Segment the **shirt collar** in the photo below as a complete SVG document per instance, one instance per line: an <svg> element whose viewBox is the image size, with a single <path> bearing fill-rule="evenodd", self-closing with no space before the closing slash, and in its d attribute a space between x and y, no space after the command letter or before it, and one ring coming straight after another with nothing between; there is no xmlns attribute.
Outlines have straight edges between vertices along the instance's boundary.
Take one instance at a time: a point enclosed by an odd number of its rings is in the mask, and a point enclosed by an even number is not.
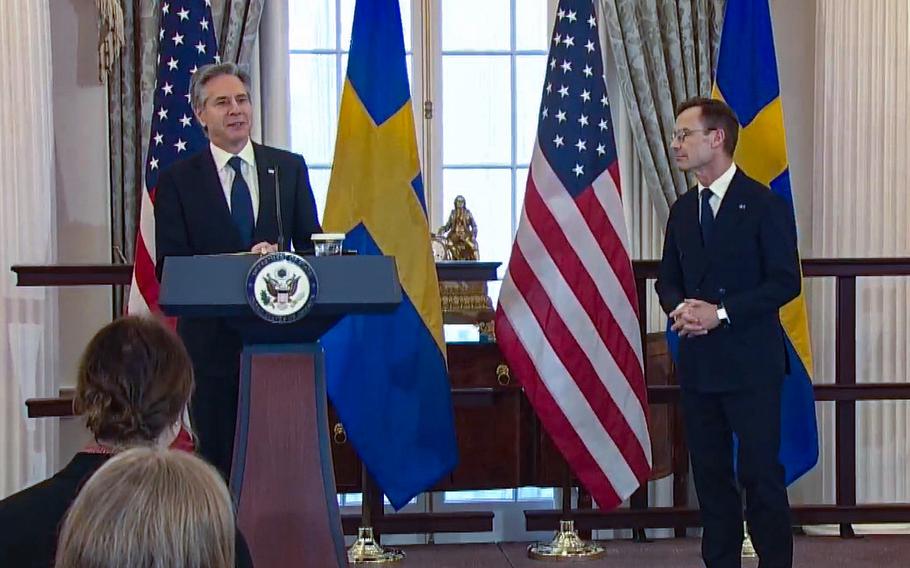
<svg viewBox="0 0 910 568"><path fill-rule="evenodd" d="M710 190L721 200L722 200L736 172L737 168L735 163L731 163L730 167L710 185ZM699 196L702 190L707 187L698 182Z"/></svg>
<svg viewBox="0 0 910 568"><path fill-rule="evenodd" d="M216 166L216 170L221 171L228 163L228 162L235 154L230 153L210 142L210 148ZM255 155L253 145L249 138L246 144L240 152L236 154L242 161L252 168L255 164Z"/></svg>

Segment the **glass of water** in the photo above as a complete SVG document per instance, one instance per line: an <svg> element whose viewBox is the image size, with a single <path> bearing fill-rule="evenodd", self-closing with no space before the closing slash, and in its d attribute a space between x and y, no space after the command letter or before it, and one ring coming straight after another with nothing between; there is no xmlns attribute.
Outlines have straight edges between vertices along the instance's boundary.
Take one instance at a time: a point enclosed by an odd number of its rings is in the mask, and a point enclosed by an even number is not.
<svg viewBox="0 0 910 568"><path fill-rule="evenodd" d="M345 237L345 233L319 233L311 235L312 240L314 244L316 256L329 256L342 254L342 245Z"/></svg>

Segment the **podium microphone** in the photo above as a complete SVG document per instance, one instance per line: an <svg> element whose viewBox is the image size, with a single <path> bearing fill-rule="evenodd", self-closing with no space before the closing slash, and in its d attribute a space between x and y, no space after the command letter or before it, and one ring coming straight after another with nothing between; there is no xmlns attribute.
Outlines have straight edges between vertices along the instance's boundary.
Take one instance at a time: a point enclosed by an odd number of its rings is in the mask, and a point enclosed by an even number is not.
<svg viewBox="0 0 910 568"><path fill-rule="evenodd" d="M274 177L274 188L276 207L277 226L278 236L277 244L278 252L282 252L286 251L285 241L285 237L283 229L281 206L281 198L278 167L276 163L275 167L268 168L268 173Z"/></svg>

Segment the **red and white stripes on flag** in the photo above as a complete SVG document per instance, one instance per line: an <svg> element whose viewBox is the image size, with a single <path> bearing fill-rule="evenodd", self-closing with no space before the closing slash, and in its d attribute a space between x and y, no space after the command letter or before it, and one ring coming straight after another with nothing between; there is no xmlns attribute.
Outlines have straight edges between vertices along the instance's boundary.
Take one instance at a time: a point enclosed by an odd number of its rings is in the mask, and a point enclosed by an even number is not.
<svg viewBox="0 0 910 568"><path fill-rule="evenodd" d="M578 204L566 193L539 150L535 150L527 185L524 209L499 299L496 322L497 341L514 375L520 380L543 425L577 477L603 510L617 506L647 480L652 465L646 411L647 404L633 275L625 243L616 236L626 234L619 191L607 170L592 186L589 196Z"/></svg>
<svg viewBox="0 0 910 568"><path fill-rule="evenodd" d="M519 379L542 424L576 476L603 510L618 506L648 479L652 464L647 419L647 403L637 301L622 204L617 163L592 2L571 3L574 10L563 9L562 1L557 17L541 109L537 143L533 151L522 214L500 295L496 318L497 342L514 375Z"/></svg>
<svg viewBox="0 0 910 568"><path fill-rule="evenodd" d="M156 276L155 253L155 230L154 207L151 193L143 188L140 209L140 220L135 243L135 250L134 267L127 308L128 314L137 315L161 312L158 306L159 284Z"/></svg>

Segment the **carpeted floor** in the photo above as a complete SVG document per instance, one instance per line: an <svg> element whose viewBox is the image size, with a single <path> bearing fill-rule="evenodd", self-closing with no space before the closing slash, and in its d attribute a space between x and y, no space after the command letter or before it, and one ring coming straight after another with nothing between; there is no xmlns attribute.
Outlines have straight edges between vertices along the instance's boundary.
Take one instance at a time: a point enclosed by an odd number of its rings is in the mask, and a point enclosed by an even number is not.
<svg viewBox="0 0 910 568"><path fill-rule="evenodd" d="M835 537L796 537L794 568L864 568L907 568L910 564L910 535L890 536L878 535L846 540ZM408 557L398 566L406 568L525 568L551 566L567 566L566 562L542 562L529 559L526 553L527 545L519 543L470 545L433 545L403 547ZM696 539L668 539L644 543L625 541L609 541L605 544L609 553L601 560L571 564L602 568L702 568L699 552L700 541ZM757 561L743 561L743 568L756 568Z"/></svg>

